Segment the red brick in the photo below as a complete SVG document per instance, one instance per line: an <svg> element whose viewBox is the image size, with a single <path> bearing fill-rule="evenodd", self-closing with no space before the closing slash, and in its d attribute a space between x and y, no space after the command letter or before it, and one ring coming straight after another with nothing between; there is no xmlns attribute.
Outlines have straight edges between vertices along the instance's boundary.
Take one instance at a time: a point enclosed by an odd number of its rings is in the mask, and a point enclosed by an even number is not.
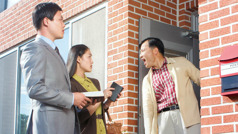
<svg viewBox="0 0 238 134"><path fill-rule="evenodd" d="M114 5L113 6L113 10L119 9L119 8L123 7L123 2L119 2Z"/></svg>
<svg viewBox="0 0 238 134"><path fill-rule="evenodd" d="M154 12L159 15L165 16L165 12L162 10L158 9L154 9Z"/></svg>
<svg viewBox="0 0 238 134"><path fill-rule="evenodd" d="M213 126L212 129L212 133L225 133L234 132L234 128L233 125L222 125L218 126Z"/></svg>
<svg viewBox="0 0 238 134"><path fill-rule="evenodd" d="M135 8L135 12L141 15L147 16L147 12L138 8Z"/></svg>
<svg viewBox="0 0 238 134"><path fill-rule="evenodd" d="M238 104L236 104L235 107L235 112L238 112Z"/></svg>
<svg viewBox="0 0 238 134"><path fill-rule="evenodd" d="M203 68L212 66L219 65L219 63L218 58L211 58L213 59L209 59L201 61L200 62L200 68Z"/></svg>
<svg viewBox="0 0 238 134"><path fill-rule="evenodd" d="M139 19L140 17L141 16L130 12L128 12L128 16L135 19Z"/></svg>
<svg viewBox="0 0 238 134"><path fill-rule="evenodd" d="M138 107L137 106L125 105L124 107L124 111L136 111L137 113Z"/></svg>
<svg viewBox="0 0 238 134"><path fill-rule="evenodd" d="M229 43L238 41L238 37L237 39L238 35L238 34L231 34L233 35L226 36L221 38L221 43L224 44L228 44ZM238 16L237 15L237 17L238 17Z"/></svg>
<svg viewBox="0 0 238 134"><path fill-rule="evenodd" d="M225 105L227 106L222 106L212 107L212 114L218 114L229 113L233 112L233 105Z"/></svg>
<svg viewBox="0 0 238 134"><path fill-rule="evenodd" d="M232 24L232 32L235 33L233 32L238 32L238 24L234 24L233 26Z"/></svg>
<svg viewBox="0 0 238 134"><path fill-rule="evenodd" d="M215 68L211 68L211 76L218 75L220 74L220 68L218 67L213 67Z"/></svg>
<svg viewBox="0 0 238 134"><path fill-rule="evenodd" d="M214 3L204 5L206 6L199 7L199 14L200 14L210 11L214 10L218 8L218 2L214 2Z"/></svg>
<svg viewBox="0 0 238 134"><path fill-rule="evenodd" d="M180 16L179 17L179 21L184 21L182 20L187 21L185 20L189 21L190 19L190 17L186 15L182 15ZM200 39L200 36L199 37Z"/></svg>
<svg viewBox="0 0 238 134"><path fill-rule="evenodd" d="M210 115L210 111L209 108L201 108L201 116Z"/></svg>
<svg viewBox="0 0 238 134"><path fill-rule="evenodd" d="M199 58L202 59L210 57L209 56L209 50L206 50L201 52L200 50Z"/></svg>
<svg viewBox="0 0 238 134"><path fill-rule="evenodd" d="M118 105L130 104L134 104L134 99L128 98L124 98L119 100L118 101Z"/></svg>
<svg viewBox="0 0 238 134"><path fill-rule="evenodd" d="M201 87L203 87L217 85L221 84L221 82L220 77L216 77L218 78L213 78L201 80Z"/></svg>
<svg viewBox="0 0 238 134"><path fill-rule="evenodd" d="M160 17L156 14L148 12L148 17L150 17L150 18L158 20L159 18Z"/></svg>
<svg viewBox="0 0 238 134"><path fill-rule="evenodd" d="M165 0L154 0L157 2L162 3L160 4L165 4Z"/></svg>
<svg viewBox="0 0 238 134"><path fill-rule="evenodd" d="M169 1L167 1L167 6L168 6L175 9L177 8L177 5Z"/></svg>
<svg viewBox="0 0 238 134"><path fill-rule="evenodd" d="M201 134L210 134L210 127L202 127L201 130Z"/></svg>
<svg viewBox="0 0 238 134"><path fill-rule="evenodd" d="M207 41L206 41L199 44L199 49L201 50L214 47L219 45L220 41L219 43L219 39L215 39Z"/></svg>
<svg viewBox="0 0 238 134"><path fill-rule="evenodd" d="M226 16L230 14L230 9L228 8L224 8L226 9L223 9L213 12L209 14L209 20L210 20L223 17L224 16Z"/></svg>
<svg viewBox="0 0 238 134"><path fill-rule="evenodd" d="M169 13L166 13L166 17L171 19L176 20L176 16Z"/></svg>
<svg viewBox="0 0 238 134"><path fill-rule="evenodd" d="M223 18L220 20L221 26L227 25L232 23L236 23L238 20L238 14L234 15Z"/></svg>
<svg viewBox="0 0 238 134"><path fill-rule="evenodd" d="M206 96L210 96L210 89L202 89L200 92L200 96L202 97Z"/></svg>
<svg viewBox="0 0 238 134"><path fill-rule="evenodd" d="M230 27L223 27L225 28L221 28L214 30L210 31L210 38L221 36L227 34L231 33L230 32Z"/></svg>
<svg viewBox="0 0 238 134"><path fill-rule="evenodd" d="M114 74L117 73L123 72L123 67L121 65L120 67L114 68L113 71Z"/></svg>
<svg viewBox="0 0 238 134"><path fill-rule="evenodd" d="M125 91L124 93L124 97L127 97L138 98L138 93L131 92L129 91Z"/></svg>
<svg viewBox="0 0 238 134"><path fill-rule="evenodd" d="M220 0L219 4L220 2L220 7L228 6L238 2L238 0Z"/></svg>
<svg viewBox="0 0 238 134"><path fill-rule="evenodd" d="M141 3L140 2L136 2L136 0L128 0L129 4L133 5L137 7L141 7Z"/></svg>
<svg viewBox="0 0 238 134"><path fill-rule="evenodd" d="M166 6L162 5L161 4L160 9L165 11L171 13L171 8L170 8Z"/></svg>
<svg viewBox="0 0 238 134"><path fill-rule="evenodd" d="M216 95L221 93L221 87L220 86L218 87L212 87L211 92L212 95Z"/></svg>
<svg viewBox="0 0 238 134"><path fill-rule="evenodd" d="M199 31L204 31L212 29L219 27L219 21L217 20L213 21L210 21L206 23L200 24L199 27Z"/></svg>
<svg viewBox="0 0 238 134"><path fill-rule="evenodd" d="M154 9L159 8L159 4L155 2L151 1L149 1L149 5L154 7L156 8ZM153 8L149 7L151 8L147 8L150 6L147 6L146 8L146 5L142 4L142 8L148 10L152 11L150 10L152 9L153 12ZM144 6L145 6L145 7L144 7Z"/></svg>
<svg viewBox="0 0 238 134"><path fill-rule="evenodd" d="M211 56L214 56L221 55L222 49L223 48L213 48L215 49L211 49L210 52Z"/></svg>
<svg viewBox="0 0 238 134"><path fill-rule="evenodd" d="M165 23L170 24L171 24L171 20L168 19L164 17L160 16L160 20Z"/></svg>
<svg viewBox="0 0 238 134"><path fill-rule="evenodd" d="M136 0L141 2L147 4L147 0Z"/></svg>
<svg viewBox="0 0 238 134"><path fill-rule="evenodd" d="M232 13L234 13L238 12L238 5L235 5L231 7Z"/></svg>
<svg viewBox="0 0 238 134"><path fill-rule="evenodd" d="M236 126L236 132L238 132L238 123Z"/></svg>
<svg viewBox="0 0 238 134"><path fill-rule="evenodd" d="M205 69L207 70L200 70L200 77L202 78L210 76L209 75L209 69Z"/></svg>
<svg viewBox="0 0 238 134"><path fill-rule="evenodd" d="M181 21L183 22L179 22L179 26L181 27L185 26L189 27L186 29L190 29L191 25L191 23L187 21Z"/></svg>
<svg viewBox="0 0 238 134"><path fill-rule="evenodd" d="M234 122L238 122L238 114L234 114L232 115L224 115L223 119L224 123Z"/></svg>
<svg viewBox="0 0 238 134"><path fill-rule="evenodd" d="M222 123L222 119L221 116L215 116L217 117L212 117L202 118L201 121L201 125L209 125L214 124L212 125L217 124L218 124Z"/></svg>
<svg viewBox="0 0 238 134"><path fill-rule="evenodd" d="M137 120L129 119L125 120L124 120L123 124L126 125L137 125Z"/></svg>
<svg viewBox="0 0 238 134"><path fill-rule="evenodd" d="M124 111L123 110L123 106L117 106L119 107L114 107L113 109L113 113L120 112Z"/></svg>
<svg viewBox="0 0 238 134"><path fill-rule="evenodd" d="M151 7L151 5L151 4L148 5L142 4L142 9L144 10L153 12L153 7ZM151 3L151 1L148 2ZM154 6L156 5L152 5L153 6ZM153 1L153 3L154 3L154 2Z"/></svg>
<svg viewBox="0 0 238 134"><path fill-rule="evenodd" d="M201 99L201 106L207 106L221 104L221 97L213 97L211 98Z"/></svg>

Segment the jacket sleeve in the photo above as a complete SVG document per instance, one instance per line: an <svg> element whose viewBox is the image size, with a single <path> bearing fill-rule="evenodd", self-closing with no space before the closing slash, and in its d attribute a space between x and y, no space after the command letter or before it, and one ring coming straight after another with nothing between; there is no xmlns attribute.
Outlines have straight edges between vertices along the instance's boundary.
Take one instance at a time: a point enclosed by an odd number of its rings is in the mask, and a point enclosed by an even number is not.
<svg viewBox="0 0 238 134"><path fill-rule="evenodd" d="M199 86L200 86L200 73L199 69L196 68L191 62L184 58L186 63L185 66L186 64L187 70L187 74L192 81Z"/></svg>
<svg viewBox="0 0 238 134"><path fill-rule="evenodd" d="M67 90L64 89L56 89L47 87L45 78L46 74L47 56L42 48L38 46L40 44L29 44L24 48L21 56L21 60L20 62L22 70L25 80L27 91L30 98L37 100L43 103L51 105L70 109L72 106L73 95L68 88Z"/></svg>

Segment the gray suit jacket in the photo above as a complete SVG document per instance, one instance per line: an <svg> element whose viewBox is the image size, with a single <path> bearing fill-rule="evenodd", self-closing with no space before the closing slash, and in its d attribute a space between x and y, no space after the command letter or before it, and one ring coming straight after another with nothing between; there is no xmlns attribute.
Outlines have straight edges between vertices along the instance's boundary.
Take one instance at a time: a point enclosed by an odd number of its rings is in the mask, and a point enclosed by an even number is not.
<svg viewBox="0 0 238 134"><path fill-rule="evenodd" d="M75 113L72 104L73 95L70 89L70 81L68 73L65 65L62 59L46 42L38 38L31 43L26 45L22 50L21 59L20 63L25 80L27 91L29 96L32 100L32 112L29 118L28 123L28 133L39 134L73 134L75 125Z"/></svg>

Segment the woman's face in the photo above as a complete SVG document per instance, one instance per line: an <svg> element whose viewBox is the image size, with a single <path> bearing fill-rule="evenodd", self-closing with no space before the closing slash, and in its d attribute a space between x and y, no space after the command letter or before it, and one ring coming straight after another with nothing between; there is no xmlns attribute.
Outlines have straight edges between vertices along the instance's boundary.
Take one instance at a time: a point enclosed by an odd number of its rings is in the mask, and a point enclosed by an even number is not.
<svg viewBox="0 0 238 134"><path fill-rule="evenodd" d="M78 56L77 61L77 63L80 69L81 69L85 72L91 72L92 71L92 67L93 63L92 56L90 49L89 49L87 50L86 50L84 54L83 53L82 57Z"/></svg>

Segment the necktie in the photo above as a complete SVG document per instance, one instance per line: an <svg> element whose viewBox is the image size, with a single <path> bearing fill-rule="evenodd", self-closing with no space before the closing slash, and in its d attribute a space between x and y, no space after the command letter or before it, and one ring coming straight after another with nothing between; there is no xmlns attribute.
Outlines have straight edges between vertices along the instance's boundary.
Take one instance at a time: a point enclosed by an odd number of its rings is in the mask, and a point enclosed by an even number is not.
<svg viewBox="0 0 238 134"><path fill-rule="evenodd" d="M58 47L55 47L55 50L58 55L60 55Z"/></svg>

